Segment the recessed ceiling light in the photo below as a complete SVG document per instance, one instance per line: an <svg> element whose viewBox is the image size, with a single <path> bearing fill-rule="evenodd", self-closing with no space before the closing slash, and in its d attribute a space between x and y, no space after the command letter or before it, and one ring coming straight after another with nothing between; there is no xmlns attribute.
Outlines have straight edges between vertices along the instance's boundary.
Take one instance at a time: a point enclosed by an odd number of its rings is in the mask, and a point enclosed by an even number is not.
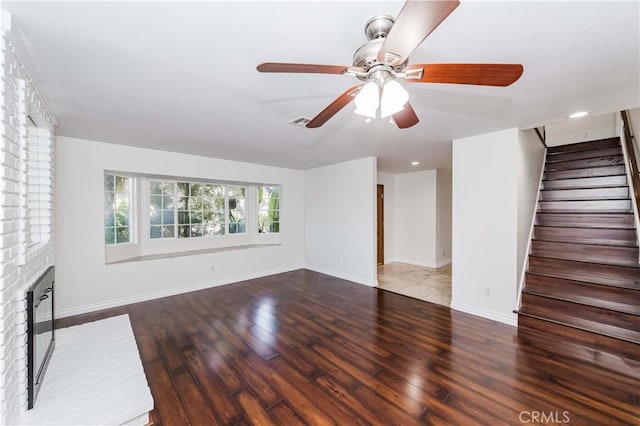
<svg viewBox="0 0 640 426"><path fill-rule="evenodd" d="M578 111L580 112L576 112L570 115L569 114L569 118L578 118L583 117L589 114L588 113L587 111Z"/></svg>
<svg viewBox="0 0 640 426"><path fill-rule="evenodd" d="M412 164L411 165L413 166L417 166L421 163L417 161L414 161L410 163Z"/></svg>

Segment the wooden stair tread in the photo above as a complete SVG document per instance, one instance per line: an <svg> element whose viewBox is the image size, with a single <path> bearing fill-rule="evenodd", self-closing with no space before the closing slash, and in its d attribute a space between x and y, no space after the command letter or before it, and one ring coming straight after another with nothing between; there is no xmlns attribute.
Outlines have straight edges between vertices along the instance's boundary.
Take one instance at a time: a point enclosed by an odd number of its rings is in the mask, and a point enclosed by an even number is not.
<svg viewBox="0 0 640 426"><path fill-rule="evenodd" d="M563 188L541 189L540 192L540 200L545 201L569 201L592 200L607 200L630 199L629 191L629 187L625 185L623 186L617 185L619 186L612 186L596 188Z"/></svg>
<svg viewBox="0 0 640 426"><path fill-rule="evenodd" d="M586 244L610 246L619 246L624 247L637 248L636 234L634 229L616 229L595 227L565 226L552 226L534 225L533 240L540 241L559 242L579 244Z"/></svg>
<svg viewBox="0 0 640 426"><path fill-rule="evenodd" d="M604 149L619 146L621 146L619 137L614 137L610 138L607 138L596 140L563 145L550 147L547 149L547 153L551 154L582 151L587 150L600 149Z"/></svg>
<svg viewBox="0 0 640 426"><path fill-rule="evenodd" d="M590 345L568 339L559 339L535 329L526 327L519 327L518 332L518 338L523 340L535 347L561 358L569 358L585 363L585 368L596 367L594 373L607 374L610 372L620 373L611 378L615 383L621 384L634 392L637 388L637 380L632 378L640 377L640 361L628 358L616 352L600 349L595 349ZM600 369L604 369L609 371L597 371Z"/></svg>
<svg viewBox="0 0 640 426"><path fill-rule="evenodd" d="M617 175L590 177L579 177L560 179L542 179L542 189L546 190L553 189L577 189L600 188L605 188L615 186L627 186L627 178L626 174L617 174Z"/></svg>
<svg viewBox="0 0 640 426"><path fill-rule="evenodd" d="M529 315L518 312L518 328L542 334L549 339L554 339L561 344L566 341L581 345L585 345L592 349L595 353L604 352L618 355L622 361L631 360L636 362L640 362L640 353L638 350L638 344L613 337L589 331L552 321L546 320L533 315Z"/></svg>
<svg viewBox="0 0 640 426"><path fill-rule="evenodd" d="M586 282L603 285L634 289L640 289L640 268L636 267L613 265L608 265L570 260L549 258L541 257L533 255L529 255L529 267L527 272L540 275Z"/></svg>
<svg viewBox="0 0 640 426"><path fill-rule="evenodd" d="M589 149L581 151L566 152L560 153L552 153L547 155L546 159L546 163L550 163L562 161L585 159L614 155L622 155L622 147L620 144L619 146L607 148L603 148Z"/></svg>
<svg viewBox="0 0 640 426"><path fill-rule="evenodd" d="M576 226L585 228L590 227L613 229L635 229L635 222L632 212L601 213L589 211L585 212L573 213L564 211L558 212L539 211L536 215L535 221L536 225L545 226L561 226L565 227Z"/></svg>
<svg viewBox="0 0 640 426"><path fill-rule="evenodd" d="M595 245L600 246L609 246L635 248L638 249L637 243L633 240L604 238L586 237L580 238L580 237L557 235L557 236L545 234L541 235L540 231L536 232L534 230L534 238L531 240L538 241L551 242ZM602 229L600 228L583 228L577 227L573 228L559 227L543 227L549 229L563 229L561 230L574 229L580 231L591 229ZM634 230L625 230L631 232Z"/></svg>
<svg viewBox="0 0 640 426"><path fill-rule="evenodd" d="M592 263L637 267L638 265L638 249L634 247L608 246L591 244L549 241L540 241L533 239L531 247L531 255L559 259L581 261Z"/></svg>
<svg viewBox="0 0 640 426"><path fill-rule="evenodd" d="M609 155L611 156L593 158L576 160L571 160L548 163L545 166L545 172L550 171L571 170L613 166L620 165L624 165L624 158L622 154L616 155Z"/></svg>
<svg viewBox="0 0 640 426"><path fill-rule="evenodd" d="M586 212L584 210L576 209L546 209L542 210L537 211L538 214L542 213L561 214L565 213L570 214L581 214ZM633 212L628 209L592 209L587 212L595 214L629 214Z"/></svg>
<svg viewBox="0 0 640 426"><path fill-rule="evenodd" d="M633 314L640 315L640 289L633 289L609 286L581 281L560 278L526 272L525 277L525 284L523 292L534 293L540 295L592 306L596 306L605 309Z"/></svg>
<svg viewBox="0 0 640 426"><path fill-rule="evenodd" d="M555 312L553 318L547 318L547 311L534 307L524 306L519 310L519 314L533 317L558 324L567 326L594 333L615 338L636 344L640 344L640 331L636 331L612 325L575 317L565 313L559 313Z"/></svg>
<svg viewBox="0 0 640 426"><path fill-rule="evenodd" d="M591 167L589 168L573 169L567 170L545 171L543 176L545 180L560 180L578 178L606 177L610 176L614 176L626 173L624 165L616 165L614 166Z"/></svg>
<svg viewBox="0 0 640 426"><path fill-rule="evenodd" d="M582 305L595 307L603 309L635 315L640 315L640 306L635 303L630 303L611 301L599 298L598 296L587 296L566 291L559 290L545 291L524 288L523 292L529 294L544 297L552 298L558 300ZM628 290L632 292L636 290Z"/></svg>
<svg viewBox="0 0 640 426"><path fill-rule="evenodd" d="M563 315L618 327L640 333L640 317L634 314L582 303L577 303L569 300L526 292L522 296L522 306L534 309L540 314L552 319Z"/></svg>

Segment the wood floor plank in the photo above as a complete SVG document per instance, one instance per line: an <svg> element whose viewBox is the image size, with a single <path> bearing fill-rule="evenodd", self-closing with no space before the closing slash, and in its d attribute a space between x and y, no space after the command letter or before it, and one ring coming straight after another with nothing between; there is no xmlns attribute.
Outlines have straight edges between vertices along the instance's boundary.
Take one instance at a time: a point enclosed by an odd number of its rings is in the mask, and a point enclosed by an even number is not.
<svg viewBox="0 0 640 426"><path fill-rule="evenodd" d="M234 369L248 388L252 390L256 396L260 399L265 407L275 404L282 399L281 397L267 381L257 374L247 361L243 357L236 353L227 346L225 341L215 343L215 350L223 356L230 367Z"/></svg>
<svg viewBox="0 0 640 426"><path fill-rule="evenodd" d="M185 409L192 425L209 425L219 423L213 413L213 409L209 406L200 389L188 371L183 371L173 375L173 381L183 403Z"/></svg>
<svg viewBox="0 0 640 426"><path fill-rule="evenodd" d="M168 425L189 424L189 419L183 406L183 404L172 382L165 365L159 359L152 362L144 363L145 372L151 389L154 400L154 407L153 416L158 416L163 424Z"/></svg>
<svg viewBox="0 0 640 426"><path fill-rule="evenodd" d="M150 416L155 425L218 424L249 425L295 425L299 424L342 425L431 424L435 425L520 424L520 412L568 413L572 424L640 424L640 366L617 352L590 349L584 341L564 334L561 342L539 330L521 333L515 328L440 306L306 270L299 270L65 319L59 324L70 325L128 313L156 407Z"/></svg>
<svg viewBox="0 0 640 426"><path fill-rule="evenodd" d="M300 425L304 424L303 419L294 412L291 408L286 402L283 401L276 404L269 409L271 416L276 420L277 424L282 425Z"/></svg>
<svg viewBox="0 0 640 426"><path fill-rule="evenodd" d="M244 413L245 418L250 424L258 426L267 425L276 425L276 422L263 407L259 401L249 392L247 390L243 390L235 394L235 398L240 406L241 406Z"/></svg>

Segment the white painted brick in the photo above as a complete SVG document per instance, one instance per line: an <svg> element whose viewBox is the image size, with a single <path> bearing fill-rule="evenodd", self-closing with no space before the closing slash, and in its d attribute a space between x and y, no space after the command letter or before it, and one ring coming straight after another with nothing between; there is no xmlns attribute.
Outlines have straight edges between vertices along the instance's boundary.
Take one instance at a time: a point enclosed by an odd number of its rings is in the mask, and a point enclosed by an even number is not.
<svg viewBox="0 0 640 426"><path fill-rule="evenodd" d="M23 99L27 92L37 100L38 96L37 92L14 55L9 33L2 33L0 60L3 64L3 77L0 81L2 92L2 111L1 116L2 138L0 144L0 188L3 194L0 200L4 207L0 211L0 257L2 264L0 271L0 373L0 424L17 424L26 411L26 333L25 290L54 260L53 244L49 244L45 248L30 252L25 245L26 226L20 215L25 216L27 199L23 192L27 182L26 167L26 105ZM35 113L48 115L41 105ZM26 259L25 264L20 265L15 261L20 258ZM48 182L45 178L45 184L54 185ZM52 122L49 116L46 122Z"/></svg>

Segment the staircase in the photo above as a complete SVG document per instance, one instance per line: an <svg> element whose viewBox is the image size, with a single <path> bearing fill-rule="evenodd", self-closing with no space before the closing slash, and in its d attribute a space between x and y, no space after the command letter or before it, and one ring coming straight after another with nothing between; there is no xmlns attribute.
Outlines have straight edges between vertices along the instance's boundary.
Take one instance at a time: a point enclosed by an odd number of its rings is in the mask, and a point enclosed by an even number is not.
<svg viewBox="0 0 640 426"><path fill-rule="evenodd" d="M518 313L519 335L541 342L548 348L556 347L561 353L572 352L586 361L611 354L608 359L623 360L622 365L608 365L614 369L623 370L632 363L635 369L640 361L640 265L630 190L627 180L620 138L602 140L548 148L542 187L539 198L533 237L522 295L522 304Z"/></svg>

